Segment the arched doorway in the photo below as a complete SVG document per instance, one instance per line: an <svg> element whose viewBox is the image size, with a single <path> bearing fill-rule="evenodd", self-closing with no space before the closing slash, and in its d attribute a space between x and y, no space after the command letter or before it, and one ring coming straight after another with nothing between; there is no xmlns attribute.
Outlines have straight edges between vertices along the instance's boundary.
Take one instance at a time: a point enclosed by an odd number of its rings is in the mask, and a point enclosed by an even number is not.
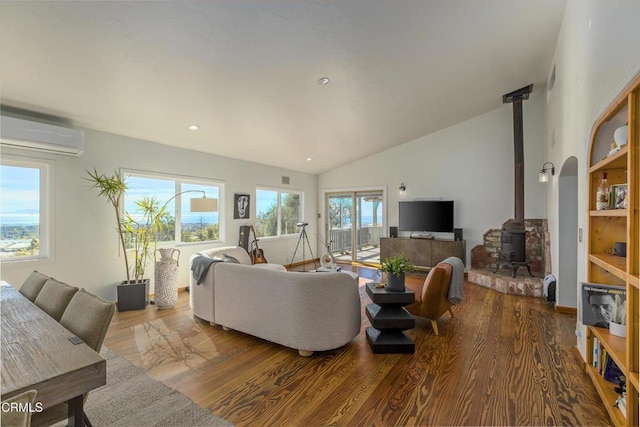
<svg viewBox="0 0 640 427"><path fill-rule="evenodd" d="M556 271L558 271L556 297L556 304L561 307L577 308L577 268L578 246L578 162L576 157L572 156L563 163L559 177L558 200L558 253L558 265Z"/></svg>

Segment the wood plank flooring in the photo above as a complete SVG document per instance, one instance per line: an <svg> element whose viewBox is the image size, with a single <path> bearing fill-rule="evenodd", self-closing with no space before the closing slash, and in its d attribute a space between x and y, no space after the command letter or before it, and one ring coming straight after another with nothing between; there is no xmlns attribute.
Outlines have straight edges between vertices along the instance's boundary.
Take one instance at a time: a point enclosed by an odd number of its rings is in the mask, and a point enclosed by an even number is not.
<svg viewBox="0 0 640 427"><path fill-rule="evenodd" d="M339 426L364 425L387 426L475 425L610 425L610 420L589 379L575 347L575 315L555 313L542 299L506 295L465 282L463 302L453 308L455 319L446 314L439 321L440 336L435 336L427 319L417 319L416 328L406 332L417 344L414 355L373 355L369 349L364 332L369 323L363 308L371 302L361 285L362 332L345 347L303 358L296 351L234 331L226 331L194 318L189 308L189 293L181 291L177 307L159 311L152 305L145 310L116 313L105 342L108 347L169 386L179 390L203 407L239 426ZM362 283L379 279L373 269L357 268ZM415 276L407 280L424 280L424 276Z"/></svg>

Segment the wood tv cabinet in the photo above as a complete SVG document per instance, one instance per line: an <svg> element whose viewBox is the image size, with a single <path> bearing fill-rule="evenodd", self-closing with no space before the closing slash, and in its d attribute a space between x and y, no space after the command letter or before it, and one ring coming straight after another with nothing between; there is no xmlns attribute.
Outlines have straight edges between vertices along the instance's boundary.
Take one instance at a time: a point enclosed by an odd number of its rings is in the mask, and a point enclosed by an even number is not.
<svg viewBox="0 0 640 427"><path fill-rule="evenodd" d="M381 261L389 257L404 254L416 267L429 269L445 259L452 256L460 258L465 264L465 241L441 240L433 239L411 238L380 238L380 257Z"/></svg>

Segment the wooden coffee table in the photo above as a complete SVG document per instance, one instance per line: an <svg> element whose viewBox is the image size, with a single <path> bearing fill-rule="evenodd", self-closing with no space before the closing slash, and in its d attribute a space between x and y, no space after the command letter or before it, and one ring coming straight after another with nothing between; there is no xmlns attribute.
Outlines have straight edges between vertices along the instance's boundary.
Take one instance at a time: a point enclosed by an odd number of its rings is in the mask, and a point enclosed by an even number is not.
<svg viewBox="0 0 640 427"><path fill-rule="evenodd" d="M366 314L372 326L366 328L367 340L374 354L383 354L398 353L411 354L415 352L415 343L402 332L415 327L415 318L403 307L416 301L414 292L407 290L400 292L390 292L383 288L376 288L374 283L367 283L366 291L373 303L366 306Z"/></svg>

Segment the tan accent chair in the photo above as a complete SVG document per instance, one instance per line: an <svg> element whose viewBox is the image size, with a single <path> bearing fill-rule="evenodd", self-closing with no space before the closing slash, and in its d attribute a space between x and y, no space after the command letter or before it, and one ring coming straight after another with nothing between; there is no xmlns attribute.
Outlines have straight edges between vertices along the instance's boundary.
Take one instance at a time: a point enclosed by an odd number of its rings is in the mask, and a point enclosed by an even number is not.
<svg viewBox="0 0 640 427"><path fill-rule="evenodd" d="M452 304L448 298L449 287L451 282L453 268L451 264L445 263L440 263L431 269L423 284L417 284L407 283L406 287L415 293L415 302L405 307L410 313L416 316L430 319L435 335L439 335L438 331L437 320L448 310L452 317L455 317L451 310Z"/></svg>
<svg viewBox="0 0 640 427"><path fill-rule="evenodd" d="M59 321L72 298L78 290L78 287L73 287L52 278L49 278L45 283L35 300L34 303L36 305L57 321Z"/></svg>
<svg viewBox="0 0 640 427"><path fill-rule="evenodd" d="M2 404L1 426L20 427L28 427L31 425L32 411L36 409L34 405L35 399L37 394L36 390L29 390L3 401ZM10 406L15 403L19 404L23 408L28 409L24 411L15 410ZM8 409L5 412L5 407Z"/></svg>
<svg viewBox="0 0 640 427"><path fill-rule="evenodd" d="M73 296L59 321L64 327L79 337L90 347L98 353L101 348L105 337L116 308L115 303L104 300L80 288ZM34 415L33 422L34 426L42 426L54 424L68 418L68 406L66 402L47 409L42 413ZM85 414L84 419L86 425L91 425ZM84 394L85 403L88 394Z"/></svg>
<svg viewBox="0 0 640 427"><path fill-rule="evenodd" d="M32 302L34 302L41 290L45 283L50 277L39 272L34 270L27 278L20 287L19 292L28 299Z"/></svg>

